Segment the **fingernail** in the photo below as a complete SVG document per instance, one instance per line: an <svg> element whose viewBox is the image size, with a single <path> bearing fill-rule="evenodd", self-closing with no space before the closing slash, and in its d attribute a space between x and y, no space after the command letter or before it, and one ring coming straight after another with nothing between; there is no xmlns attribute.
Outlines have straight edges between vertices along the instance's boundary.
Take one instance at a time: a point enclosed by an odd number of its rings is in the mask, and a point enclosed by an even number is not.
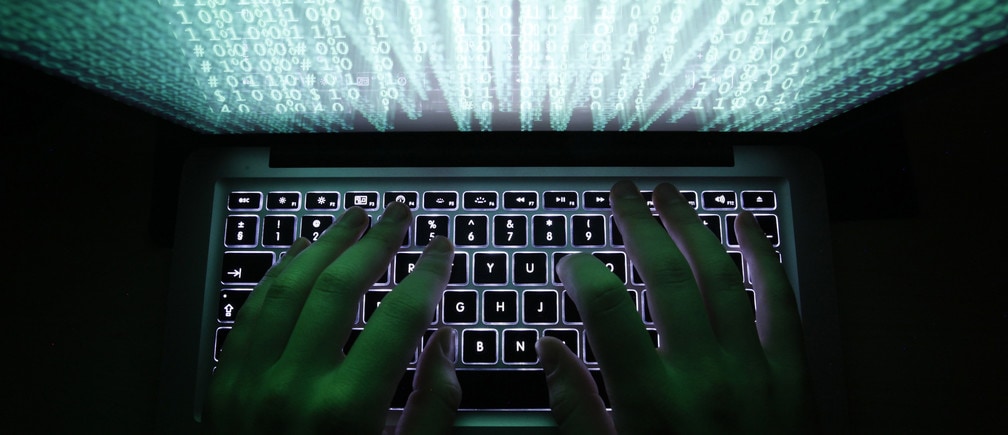
<svg viewBox="0 0 1008 435"><path fill-rule="evenodd" d="M439 342L439 348L442 354L448 361L455 362L455 357L457 349L457 331L454 329L449 329L449 333L442 333Z"/></svg>
<svg viewBox="0 0 1008 435"><path fill-rule="evenodd" d="M424 251L426 253L447 253L453 251L453 248L451 243L446 237L442 236L437 236L430 241Z"/></svg>
<svg viewBox="0 0 1008 435"><path fill-rule="evenodd" d="M346 210L339 218L334 225L337 224L354 227L363 225L366 217L366 213L358 207L353 207Z"/></svg>
<svg viewBox="0 0 1008 435"><path fill-rule="evenodd" d="M305 249L310 245L310 241L304 237L300 237L294 241L294 242L288 250L286 255L296 256L299 253Z"/></svg>
<svg viewBox="0 0 1008 435"><path fill-rule="evenodd" d="M669 183L660 183L655 189L653 195L654 199L667 203L684 202L686 201L676 186Z"/></svg>
<svg viewBox="0 0 1008 435"><path fill-rule="evenodd" d="M622 180L616 183L615 183L611 191L613 197L630 199L642 197L640 192L636 185L632 182L627 180Z"/></svg>
<svg viewBox="0 0 1008 435"><path fill-rule="evenodd" d="M542 338L535 343L535 348L541 362L544 370L547 374L551 372L556 368L558 356L553 348L545 343Z"/></svg>
<svg viewBox="0 0 1008 435"><path fill-rule="evenodd" d="M386 206L385 211L382 216L382 220L388 220L392 222L403 222L409 219L410 213L408 208L404 204L397 202L393 202Z"/></svg>

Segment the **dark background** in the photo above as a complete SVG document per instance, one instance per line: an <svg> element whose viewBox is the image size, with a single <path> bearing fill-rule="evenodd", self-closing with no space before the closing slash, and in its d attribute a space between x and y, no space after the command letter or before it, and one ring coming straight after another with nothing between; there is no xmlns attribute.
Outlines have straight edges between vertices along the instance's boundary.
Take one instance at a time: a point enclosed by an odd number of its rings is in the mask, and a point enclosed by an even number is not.
<svg viewBox="0 0 1008 435"><path fill-rule="evenodd" d="M1008 93L1006 89L1006 51L1002 48L830 121L809 133L801 143L819 153L825 166L851 433L976 431L1005 427L1008 404L1005 333L1008 325L1004 212L1008 185L1004 180ZM151 433L156 408L171 250L172 220L178 164L192 144L184 131L157 118L35 70L4 60L0 97L4 110L0 131L2 175L2 236L7 252L2 275L4 335L14 345L5 347L8 424L25 432Z"/></svg>

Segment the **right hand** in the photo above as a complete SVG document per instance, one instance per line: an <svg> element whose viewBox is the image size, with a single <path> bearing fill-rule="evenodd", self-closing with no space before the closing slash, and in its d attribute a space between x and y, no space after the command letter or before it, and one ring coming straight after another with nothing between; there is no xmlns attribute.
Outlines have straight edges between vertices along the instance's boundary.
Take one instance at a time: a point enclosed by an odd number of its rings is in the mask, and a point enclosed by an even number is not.
<svg viewBox="0 0 1008 435"><path fill-rule="evenodd" d="M613 411L611 420L583 363L558 340L544 337L537 345L547 378L551 406L562 434L622 433L699 433L746 432L793 433L811 430L811 401L801 325L794 295L777 257L751 213L742 212L734 225L744 256L750 267L757 296L757 322L752 321L752 306L736 266L718 240L699 220L694 210L671 184L657 185L652 198L667 232L655 219L636 186L626 181L614 184L610 195L616 220L625 240L627 254L644 279L651 314L662 341L656 350L631 300L626 295L626 286L590 254L569 255L557 264L558 272L584 320L588 340L598 361Z"/></svg>

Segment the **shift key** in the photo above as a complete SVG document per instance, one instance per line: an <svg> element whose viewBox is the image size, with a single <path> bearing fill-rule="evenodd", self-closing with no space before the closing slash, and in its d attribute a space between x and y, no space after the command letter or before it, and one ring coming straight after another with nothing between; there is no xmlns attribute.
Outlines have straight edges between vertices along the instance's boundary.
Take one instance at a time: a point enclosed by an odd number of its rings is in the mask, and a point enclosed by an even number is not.
<svg viewBox="0 0 1008 435"><path fill-rule="evenodd" d="M257 284L263 277L273 264L274 258L274 252L225 252L222 263L221 278L221 284Z"/></svg>

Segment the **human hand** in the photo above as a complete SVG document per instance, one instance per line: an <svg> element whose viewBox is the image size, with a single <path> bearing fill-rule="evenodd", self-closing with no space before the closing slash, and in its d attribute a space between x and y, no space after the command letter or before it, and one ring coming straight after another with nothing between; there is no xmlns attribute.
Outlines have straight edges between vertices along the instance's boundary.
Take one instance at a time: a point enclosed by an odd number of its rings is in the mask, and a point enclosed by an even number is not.
<svg viewBox="0 0 1008 435"><path fill-rule="evenodd" d="M736 220L735 229L757 293L757 320L752 322L752 307L734 262L677 190L667 183L656 186L652 199L666 229L657 223L636 186L627 181L616 183L611 190L612 209L626 244L626 251L645 281L650 311L662 341L657 351L622 283L590 254L568 255L558 263L558 272L582 316L594 354L598 361L612 408L614 421L610 421L594 384L583 363L558 340L544 338L537 343L549 386L551 408L563 434L618 433L796 433L810 429L811 402L800 320L793 292L775 254L752 215L743 211Z"/></svg>
<svg viewBox="0 0 1008 435"><path fill-rule="evenodd" d="M341 350L353 324L359 298L382 274L401 243L411 221L409 209L400 203L391 203L378 223L362 238L368 223L367 214L358 208L350 209L311 247L306 239L296 240L282 260L266 274L239 313L208 391L203 424L209 433L380 433L393 395L423 331L429 324L449 275L454 248L446 238L433 239L411 273L384 299L347 355ZM461 394L454 370L455 339L453 329L438 329L420 356L412 393L397 428L400 432L445 433L453 422Z"/></svg>

